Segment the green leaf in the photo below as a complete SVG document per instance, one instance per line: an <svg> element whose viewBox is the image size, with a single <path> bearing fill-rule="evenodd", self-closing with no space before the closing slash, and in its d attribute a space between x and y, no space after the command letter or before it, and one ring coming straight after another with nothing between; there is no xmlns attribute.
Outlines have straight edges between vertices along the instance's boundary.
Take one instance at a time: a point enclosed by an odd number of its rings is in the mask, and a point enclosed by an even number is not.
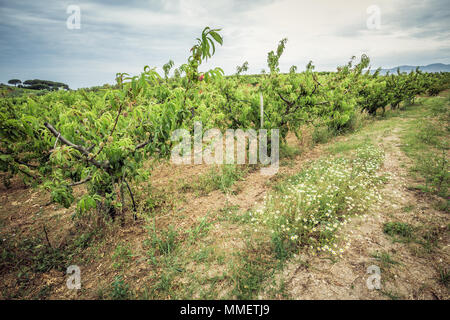
<svg viewBox="0 0 450 320"><path fill-rule="evenodd" d="M223 44L223 39L217 32L213 31L211 31L210 34L214 39L217 42L221 45ZM216 31L220 31L222 29L216 29Z"/></svg>

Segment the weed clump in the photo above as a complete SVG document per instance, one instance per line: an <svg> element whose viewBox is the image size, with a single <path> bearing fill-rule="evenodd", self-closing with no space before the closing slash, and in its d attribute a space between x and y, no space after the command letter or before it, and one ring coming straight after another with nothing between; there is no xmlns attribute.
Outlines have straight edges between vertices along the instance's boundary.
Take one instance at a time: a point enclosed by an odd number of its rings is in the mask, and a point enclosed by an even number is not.
<svg viewBox="0 0 450 320"><path fill-rule="evenodd" d="M398 222L387 222L389 223L385 223L383 229L384 233L385 233L393 237L398 236L402 237L406 239L411 239L413 235L413 227L410 225L406 223Z"/></svg>

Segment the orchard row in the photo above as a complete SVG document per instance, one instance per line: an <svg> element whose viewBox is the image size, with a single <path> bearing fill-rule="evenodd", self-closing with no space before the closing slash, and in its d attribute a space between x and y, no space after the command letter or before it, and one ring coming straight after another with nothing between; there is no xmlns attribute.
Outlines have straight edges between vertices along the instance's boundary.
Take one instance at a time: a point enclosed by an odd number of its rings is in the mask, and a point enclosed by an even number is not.
<svg viewBox="0 0 450 320"><path fill-rule="evenodd" d="M195 121L201 121L204 131L210 128L229 129L279 129L281 143L285 143L286 136L289 131L299 134L300 127L306 124L313 126L324 126L336 133L350 129L358 113L365 112L373 115L389 106L394 109L412 102L417 95L424 94L435 95L449 86L449 73L427 74L417 70L408 74L394 74L382 76L369 70L369 58L364 55L358 60L354 59L330 73L316 72L312 63L308 64L304 72L297 73L294 65L288 74L280 74L279 63L288 39L281 40L276 50L268 53L268 72L258 75L240 75L248 69L248 62L237 68L237 75L225 77L222 69L216 68L203 73L199 71L201 63L213 57L217 45L223 45L219 30L206 27L191 50L186 63L173 71L174 77L168 76L174 65L172 61L163 66L164 77L147 65L139 76L132 77L127 74L116 74L117 85L113 88L92 91L80 90L0 99L0 166L6 186L12 176L19 174L26 183L41 185L51 193L51 199L67 207L77 200L77 214L82 215L88 212L124 217L126 207L135 207L132 185L148 178L150 172L141 168L145 160L170 157L172 146L171 133L178 128L193 131ZM87 193L79 199L74 199L72 188L80 184L87 184ZM260 110L260 95L264 96L264 115Z"/></svg>

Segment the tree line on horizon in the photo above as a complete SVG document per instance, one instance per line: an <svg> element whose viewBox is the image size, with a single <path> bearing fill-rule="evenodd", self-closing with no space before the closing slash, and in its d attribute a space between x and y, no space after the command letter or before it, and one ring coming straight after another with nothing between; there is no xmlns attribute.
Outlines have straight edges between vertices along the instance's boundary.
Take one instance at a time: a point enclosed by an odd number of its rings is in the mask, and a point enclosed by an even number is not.
<svg viewBox="0 0 450 320"><path fill-rule="evenodd" d="M67 90L69 90L69 86L65 83L46 80L35 79L33 80L27 80L23 82L19 79L12 79L8 81L8 84L13 85L16 87L35 90L42 90L55 91L60 89L61 88Z"/></svg>

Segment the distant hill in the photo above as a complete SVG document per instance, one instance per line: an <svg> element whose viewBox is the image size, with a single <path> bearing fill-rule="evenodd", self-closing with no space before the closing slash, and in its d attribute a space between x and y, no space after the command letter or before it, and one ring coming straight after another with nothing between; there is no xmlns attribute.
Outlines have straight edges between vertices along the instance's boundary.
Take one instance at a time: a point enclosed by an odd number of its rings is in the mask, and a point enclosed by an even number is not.
<svg viewBox="0 0 450 320"><path fill-rule="evenodd" d="M419 66L419 69L423 72L433 73L440 72L450 72L450 64L434 63L436 64L432 64L425 66ZM380 74L385 74L388 72L392 74L397 72L397 68L400 68L400 72L405 72L409 73L410 71L414 70L418 67L416 66L405 65L401 66L389 69L381 69ZM375 70L371 71L374 72Z"/></svg>

